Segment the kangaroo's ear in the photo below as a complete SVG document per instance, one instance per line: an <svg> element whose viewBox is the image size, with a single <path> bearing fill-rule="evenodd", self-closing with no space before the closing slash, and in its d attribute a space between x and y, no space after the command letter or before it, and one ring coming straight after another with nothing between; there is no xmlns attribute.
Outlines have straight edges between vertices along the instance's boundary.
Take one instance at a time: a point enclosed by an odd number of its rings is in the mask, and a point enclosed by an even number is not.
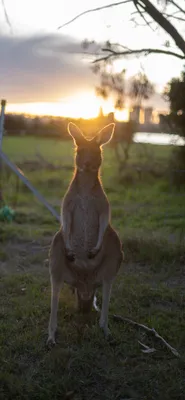
<svg viewBox="0 0 185 400"><path fill-rule="evenodd" d="M110 123L110 124L104 127L97 135L95 139L97 144L100 146L107 144L112 139L114 132L115 127L115 123Z"/></svg>
<svg viewBox="0 0 185 400"><path fill-rule="evenodd" d="M67 128L70 135L72 136L74 141L77 146L81 144L82 142L86 140L83 134L80 129L80 128L77 127L77 125L71 122L68 124L68 128Z"/></svg>

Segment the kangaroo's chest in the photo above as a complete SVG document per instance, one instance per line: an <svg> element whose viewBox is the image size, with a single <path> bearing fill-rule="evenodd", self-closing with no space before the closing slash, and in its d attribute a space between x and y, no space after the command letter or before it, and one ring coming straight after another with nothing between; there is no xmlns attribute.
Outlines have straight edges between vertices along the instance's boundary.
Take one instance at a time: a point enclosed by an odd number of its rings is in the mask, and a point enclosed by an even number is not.
<svg viewBox="0 0 185 400"><path fill-rule="evenodd" d="M95 246L97 242L99 229L99 218L97 201L98 200L94 197L86 195L82 196L77 196L75 200L74 208L72 217L71 238L73 247L81 247L87 250Z"/></svg>

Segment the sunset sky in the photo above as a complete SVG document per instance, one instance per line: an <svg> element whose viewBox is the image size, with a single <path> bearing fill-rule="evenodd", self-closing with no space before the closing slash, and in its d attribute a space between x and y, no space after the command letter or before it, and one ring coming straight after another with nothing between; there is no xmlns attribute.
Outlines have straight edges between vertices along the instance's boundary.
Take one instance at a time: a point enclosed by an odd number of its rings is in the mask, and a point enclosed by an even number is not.
<svg viewBox="0 0 185 400"><path fill-rule="evenodd" d="M100 12L87 15L60 30L56 28L86 9L108 4L108 0L80 0L76 1L72 0L65 1L59 0L5 0L6 7L13 31L8 27L2 8L0 14L0 45L1 61L0 66L1 86L1 98L6 98L8 103L7 109L10 111L71 116L78 117L87 117L96 116L102 101L94 96L94 89L97 82L90 69L91 59L82 53L81 41L85 39L95 40L100 43L108 39L113 42L118 42L132 48L149 47L158 47L169 38L161 30L157 33L152 31L148 28L135 28L133 23L129 21L130 12L135 11L133 6L127 4ZM150 80L155 83L157 92L161 91L165 84L171 77L179 75L184 63L176 58L164 56L151 56L147 58L141 57L139 59L123 60L117 64L117 70L126 68L127 72L126 77L128 78L137 72L142 64ZM167 106L157 93L149 102L160 110ZM110 99L104 106L106 112L112 111L114 102Z"/></svg>

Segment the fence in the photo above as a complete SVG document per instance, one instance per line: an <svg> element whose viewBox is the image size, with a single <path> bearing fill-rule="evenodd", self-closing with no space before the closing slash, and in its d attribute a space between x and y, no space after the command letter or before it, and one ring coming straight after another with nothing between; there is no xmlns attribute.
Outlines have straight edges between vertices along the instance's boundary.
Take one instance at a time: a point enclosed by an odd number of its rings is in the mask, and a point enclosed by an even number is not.
<svg viewBox="0 0 185 400"><path fill-rule="evenodd" d="M9 158L2 150L3 131L5 108L6 103L3 99L1 102L1 108L0 131L0 158L17 176L28 188L33 194L47 209L53 216L57 221L60 221L60 217L56 210L34 186L24 174L24 172L19 168L18 168L16 164L12 162ZM151 212L151 216L155 214L164 219L169 218L185 218L185 212L181 212L171 213L158 210L154 210L154 206L152 204L140 203L137 202L135 205L127 206L124 205L123 207L114 205L112 206L113 211L120 210L123 214L135 212L138 210L138 212L143 209L147 212ZM150 172L150 168L145 166L134 166L130 165L129 169L138 173L138 175L146 172ZM185 170L170 170L177 174L185 174ZM177 198L181 197L185 197L185 193L174 194ZM169 200L170 202L170 195L168 195Z"/></svg>
<svg viewBox="0 0 185 400"><path fill-rule="evenodd" d="M34 195L51 213L58 221L60 221L60 217L56 211L47 201L38 191L24 175L24 174L7 156L2 150L3 131L4 129L4 120L6 101L2 99L1 104L1 108L0 129L0 157L5 163L18 177L29 189ZM0 170L1 168L1 163L0 165Z"/></svg>

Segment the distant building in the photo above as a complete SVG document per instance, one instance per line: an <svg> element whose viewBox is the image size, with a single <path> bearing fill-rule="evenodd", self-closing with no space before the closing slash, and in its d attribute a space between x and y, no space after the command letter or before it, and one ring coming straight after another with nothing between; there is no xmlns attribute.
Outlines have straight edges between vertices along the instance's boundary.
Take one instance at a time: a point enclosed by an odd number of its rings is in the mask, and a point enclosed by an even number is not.
<svg viewBox="0 0 185 400"><path fill-rule="evenodd" d="M141 107L139 106L134 106L130 112L130 119L131 121L135 121L135 122L139 123L140 117L140 113Z"/></svg>
<svg viewBox="0 0 185 400"><path fill-rule="evenodd" d="M168 121L168 115L170 115L164 112L162 112L158 114L159 119L159 123L162 124L166 123L167 119Z"/></svg>
<svg viewBox="0 0 185 400"><path fill-rule="evenodd" d="M100 119L104 119L104 116L102 107L100 107L98 117Z"/></svg>
<svg viewBox="0 0 185 400"><path fill-rule="evenodd" d="M108 123L114 122L114 112L110 112L108 115L107 120L108 118Z"/></svg>
<svg viewBox="0 0 185 400"><path fill-rule="evenodd" d="M151 124L153 121L152 116L153 118L153 108L151 107L147 107L146 109L145 107L144 114L144 123L147 124Z"/></svg>

